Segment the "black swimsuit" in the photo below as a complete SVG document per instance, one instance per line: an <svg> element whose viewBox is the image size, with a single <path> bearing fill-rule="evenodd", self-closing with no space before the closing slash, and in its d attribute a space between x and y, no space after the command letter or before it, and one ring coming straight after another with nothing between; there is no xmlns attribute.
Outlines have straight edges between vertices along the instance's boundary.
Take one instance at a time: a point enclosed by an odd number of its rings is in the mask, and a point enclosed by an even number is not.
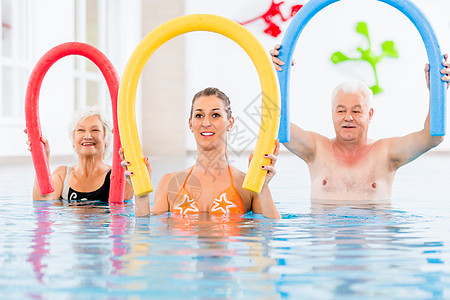
<svg viewBox="0 0 450 300"><path fill-rule="evenodd" d="M111 169L107 173L103 184L100 188L94 191L90 192L80 192L72 189L68 184L70 171L70 167L66 167L67 171L66 176L64 181L63 190L61 197L63 199L79 201L94 200L99 200L104 202L108 202L110 185L110 179Z"/></svg>

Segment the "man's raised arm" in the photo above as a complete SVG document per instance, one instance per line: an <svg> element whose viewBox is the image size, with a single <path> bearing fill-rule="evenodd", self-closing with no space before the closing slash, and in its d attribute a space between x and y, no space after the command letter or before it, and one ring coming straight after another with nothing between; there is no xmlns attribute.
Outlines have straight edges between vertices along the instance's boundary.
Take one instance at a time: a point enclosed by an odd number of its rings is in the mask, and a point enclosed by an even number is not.
<svg viewBox="0 0 450 300"><path fill-rule="evenodd" d="M388 144L388 154L393 167L395 169L403 165L408 163L442 142L444 138L441 136L430 136L430 110L429 110L422 130L407 135L403 137L398 137L385 140ZM449 55L445 54L445 59L443 63L444 68L440 71L443 75L442 80L447 82L447 87L448 89L450 78L450 62L446 61ZM430 81L429 66L427 63L424 69L428 90L430 87Z"/></svg>
<svg viewBox="0 0 450 300"><path fill-rule="evenodd" d="M289 151L303 159L306 162L310 162L314 158L316 151L316 138L317 134L305 130L290 122L290 142L283 143Z"/></svg>
<svg viewBox="0 0 450 300"><path fill-rule="evenodd" d="M290 123L290 142L283 143L289 151L303 159L304 161L309 162L314 157L316 149L315 134L311 132L303 130L303 129L292 123ZM285 63L278 58L280 46L281 45L277 44L269 52L272 58L274 66L277 71L281 71L284 64ZM296 64L293 60L292 65Z"/></svg>

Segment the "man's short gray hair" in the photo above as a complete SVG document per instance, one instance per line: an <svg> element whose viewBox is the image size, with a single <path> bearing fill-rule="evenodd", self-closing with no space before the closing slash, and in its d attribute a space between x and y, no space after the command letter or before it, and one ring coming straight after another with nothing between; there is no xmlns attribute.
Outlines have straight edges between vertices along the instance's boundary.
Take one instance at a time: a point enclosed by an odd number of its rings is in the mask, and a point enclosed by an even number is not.
<svg viewBox="0 0 450 300"><path fill-rule="evenodd" d="M333 89L332 96L332 103L334 103L334 100L337 93L341 91L347 94L351 94L360 92L364 95L366 100L367 100L369 109L372 108L372 104L373 94L372 90L365 84L362 82L355 80L348 80L350 81L345 81L340 84Z"/></svg>
<svg viewBox="0 0 450 300"><path fill-rule="evenodd" d="M105 141L107 146L105 150L105 154L109 152L110 146L110 142L112 135L112 128L111 124L107 118L105 117L105 113L97 106L86 106L74 112L71 123L69 129L69 134L72 144L74 141L74 133L79 123L90 117L94 116L98 116L103 126L105 134Z"/></svg>

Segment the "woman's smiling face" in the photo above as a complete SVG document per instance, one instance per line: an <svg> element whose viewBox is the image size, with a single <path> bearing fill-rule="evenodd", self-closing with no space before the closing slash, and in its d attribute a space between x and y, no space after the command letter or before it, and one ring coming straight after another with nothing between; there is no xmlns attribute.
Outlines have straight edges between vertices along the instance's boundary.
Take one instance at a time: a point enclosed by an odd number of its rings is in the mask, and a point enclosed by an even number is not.
<svg viewBox="0 0 450 300"><path fill-rule="evenodd" d="M89 156L94 155L100 155L102 158L105 151L106 146L105 139L105 131L102 123L100 119L97 115L95 115L85 119L78 123L73 134L74 145L73 145L77 154Z"/></svg>
<svg viewBox="0 0 450 300"><path fill-rule="evenodd" d="M192 110L192 114L189 123L190 128L193 133L198 145L205 149L213 148L219 146L221 143L226 145L226 132L233 126L233 118L227 119L227 113L222 100L216 96L201 96L194 101Z"/></svg>

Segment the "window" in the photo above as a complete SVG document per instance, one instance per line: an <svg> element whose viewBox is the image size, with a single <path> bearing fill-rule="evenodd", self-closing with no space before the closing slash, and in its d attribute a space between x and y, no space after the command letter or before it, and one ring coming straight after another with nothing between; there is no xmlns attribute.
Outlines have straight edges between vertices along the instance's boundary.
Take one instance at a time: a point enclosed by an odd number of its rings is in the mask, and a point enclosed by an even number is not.
<svg viewBox="0 0 450 300"><path fill-rule="evenodd" d="M105 54L111 61L111 56L106 53L115 53L114 49L118 48L116 36L111 33L115 32L116 23L114 21L119 19L118 1L110 0L75 0L75 37L77 41L86 43L97 48ZM97 66L88 59L83 57L77 56L75 60L75 88L76 92L75 99L75 109L88 105L97 105L102 108L106 107L111 110L111 102L109 92L104 78Z"/></svg>
<svg viewBox="0 0 450 300"><path fill-rule="evenodd" d="M28 0L0 0L0 12L2 27L2 31L0 43L0 89L1 93L0 102L0 119L9 123L23 120L24 113L23 111L27 80L30 71L28 50L29 32L28 23L29 17L29 5Z"/></svg>
<svg viewBox="0 0 450 300"><path fill-rule="evenodd" d="M24 103L29 74L34 66L31 63L31 57L35 55L32 42L33 14L38 13L37 5L31 0L0 0L0 15L2 26L0 45L0 124L22 124L24 120ZM65 41L72 38L77 41L87 43L99 49L111 60L111 56L118 57L120 50L120 38L117 33L118 24L121 14L119 0L73 0L74 8L75 32L69 33L65 39L58 38ZM89 105L97 105L111 112L111 102L109 92L104 78L97 66L88 59L80 56L74 56L73 61L75 62L73 79L75 93L74 98L74 109ZM49 44L48 49L57 45Z"/></svg>

